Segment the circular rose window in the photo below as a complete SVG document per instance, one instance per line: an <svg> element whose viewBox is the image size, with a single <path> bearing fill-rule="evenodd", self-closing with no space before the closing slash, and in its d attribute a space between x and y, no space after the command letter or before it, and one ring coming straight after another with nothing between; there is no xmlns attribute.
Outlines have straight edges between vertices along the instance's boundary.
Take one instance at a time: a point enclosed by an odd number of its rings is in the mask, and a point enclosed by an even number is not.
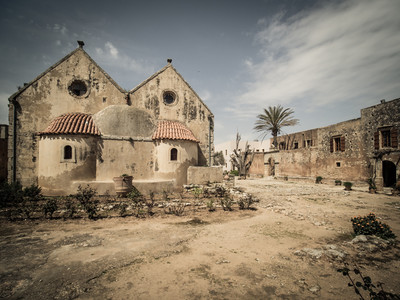
<svg viewBox="0 0 400 300"><path fill-rule="evenodd" d="M82 80L75 80L71 82L68 88L69 93L73 96L81 97L86 95L88 92L88 87L86 83Z"/></svg>
<svg viewBox="0 0 400 300"><path fill-rule="evenodd" d="M163 102L168 105L169 105L173 104L176 100L176 94L174 92L170 91L165 91L163 94Z"/></svg>

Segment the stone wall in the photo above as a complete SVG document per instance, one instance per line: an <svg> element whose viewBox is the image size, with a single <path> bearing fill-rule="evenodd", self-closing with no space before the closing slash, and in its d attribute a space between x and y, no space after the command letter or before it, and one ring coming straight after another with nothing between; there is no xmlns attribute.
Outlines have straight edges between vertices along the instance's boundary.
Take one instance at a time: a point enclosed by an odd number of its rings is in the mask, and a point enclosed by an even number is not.
<svg viewBox="0 0 400 300"><path fill-rule="evenodd" d="M366 162L370 176L376 179L376 183L379 188L392 185L393 181L399 180L400 176L400 148L399 144L400 124L400 98L387 102L383 100L380 104L370 107L361 110L361 121L363 130L362 137L365 142L364 150L367 157ZM383 142L383 134L385 131L389 133L387 144Z"/></svg>
<svg viewBox="0 0 400 300"><path fill-rule="evenodd" d="M212 167L199 167L191 166L188 168L187 175L187 183L190 184L206 184L209 182L222 182L223 180L223 170L222 166Z"/></svg>
<svg viewBox="0 0 400 300"><path fill-rule="evenodd" d="M265 171L264 162L264 153L262 152L256 152L254 156L253 161L249 169L248 174L251 176L256 176L260 177L264 176Z"/></svg>
<svg viewBox="0 0 400 300"><path fill-rule="evenodd" d="M363 109L360 118L343 122L329 126L278 137L278 150L266 153L264 159L266 175L281 177L299 177L314 178L320 175L327 180L338 180L356 182L365 182L370 178L376 178L377 187L389 186L400 177L400 169L399 165L400 157L399 143L400 123L400 98Z"/></svg>
<svg viewBox="0 0 400 300"><path fill-rule="evenodd" d="M7 180L8 166L7 167L8 159L8 125L5 125L1 124L0 127L0 183L6 180Z"/></svg>
<svg viewBox="0 0 400 300"><path fill-rule="evenodd" d="M200 142L199 144L198 161L199 165L209 165L209 147L211 147L211 156L214 152L213 145L214 141L213 124L213 117L212 113L190 86L186 82L178 72L170 64L150 78L141 85L130 92L130 100L133 106L145 110L156 119L175 120L179 121L189 128ZM163 96L165 92L172 92L175 96L175 100L170 104L164 102Z"/></svg>
<svg viewBox="0 0 400 300"><path fill-rule="evenodd" d="M39 152L38 147L39 138L36 133L44 130L54 118L68 112L83 112L92 114L112 104L125 104L125 94L90 58L82 49L79 48L37 78L31 83L11 97L11 102L9 115L10 133L9 139L10 143L9 152L9 178L13 173L13 149L12 144L14 137L14 107L17 121L16 128L16 178L24 185L37 184L38 172L37 174ZM74 79L87 83L87 92L80 96L72 94L69 88Z"/></svg>

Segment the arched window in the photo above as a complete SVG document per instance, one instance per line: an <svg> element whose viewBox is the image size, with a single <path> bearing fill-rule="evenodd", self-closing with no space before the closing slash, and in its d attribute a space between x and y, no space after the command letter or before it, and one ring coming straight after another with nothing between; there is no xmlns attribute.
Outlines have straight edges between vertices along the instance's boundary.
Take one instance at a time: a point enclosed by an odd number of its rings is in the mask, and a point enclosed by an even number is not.
<svg viewBox="0 0 400 300"><path fill-rule="evenodd" d="M72 147L70 145L66 145L64 148L64 158L65 160L70 159L72 159Z"/></svg>
<svg viewBox="0 0 400 300"><path fill-rule="evenodd" d="M170 152L170 160L173 161L177 161L178 156L178 152L176 148L172 148Z"/></svg>

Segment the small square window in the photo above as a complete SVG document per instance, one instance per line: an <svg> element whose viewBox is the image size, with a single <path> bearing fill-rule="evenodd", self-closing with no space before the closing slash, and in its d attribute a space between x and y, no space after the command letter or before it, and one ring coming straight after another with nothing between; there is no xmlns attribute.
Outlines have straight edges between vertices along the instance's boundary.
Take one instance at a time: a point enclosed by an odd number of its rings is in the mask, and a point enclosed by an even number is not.
<svg viewBox="0 0 400 300"><path fill-rule="evenodd" d="M336 167L341 167L341 163L340 162L336 162Z"/></svg>

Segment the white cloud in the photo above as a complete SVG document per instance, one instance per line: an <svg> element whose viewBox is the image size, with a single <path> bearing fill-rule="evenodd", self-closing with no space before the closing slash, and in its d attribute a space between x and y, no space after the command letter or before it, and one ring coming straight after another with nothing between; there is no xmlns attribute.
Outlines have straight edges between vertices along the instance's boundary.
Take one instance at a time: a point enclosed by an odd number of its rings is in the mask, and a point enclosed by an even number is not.
<svg viewBox="0 0 400 300"><path fill-rule="evenodd" d="M52 27L53 31L58 32L59 32L63 35L67 35L65 34L69 31L68 30L64 24L62 25L58 24L54 24Z"/></svg>
<svg viewBox="0 0 400 300"><path fill-rule="evenodd" d="M208 101L211 97L211 94L209 90L204 90L199 93L200 98L204 101Z"/></svg>
<svg viewBox="0 0 400 300"><path fill-rule="evenodd" d="M0 114L0 120L2 120L0 123L3 124L8 124L8 106L7 108L8 103L8 99L11 95L11 92L10 94L2 92L0 94L0 107L1 105Z"/></svg>
<svg viewBox="0 0 400 300"><path fill-rule="evenodd" d="M116 59L118 59L118 56L119 52L117 48L110 42L107 42L105 45L105 47L108 51L111 56Z"/></svg>
<svg viewBox="0 0 400 300"><path fill-rule="evenodd" d="M96 59L103 64L108 65L125 70L137 73L142 73L149 74L155 71L153 68L146 65L146 64L132 58L125 54L120 52L117 47L112 44L111 42L107 41L103 48L95 48L96 53L97 55Z"/></svg>
<svg viewBox="0 0 400 300"><path fill-rule="evenodd" d="M280 15L276 16L268 25L255 36L255 41L261 45L261 60L247 59L244 63L248 70L250 79L246 86L246 91L237 98L231 110L244 117L253 116L263 107L280 103L284 105L298 101L310 108L336 102L352 100L359 101L399 96L400 90L398 79L400 75L400 19L398 15L400 8L400 0L351 0L344 2L326 5L317 9L300 13L286 20ZM265 20L259 20L258 24L263 24Z"/></svg>

